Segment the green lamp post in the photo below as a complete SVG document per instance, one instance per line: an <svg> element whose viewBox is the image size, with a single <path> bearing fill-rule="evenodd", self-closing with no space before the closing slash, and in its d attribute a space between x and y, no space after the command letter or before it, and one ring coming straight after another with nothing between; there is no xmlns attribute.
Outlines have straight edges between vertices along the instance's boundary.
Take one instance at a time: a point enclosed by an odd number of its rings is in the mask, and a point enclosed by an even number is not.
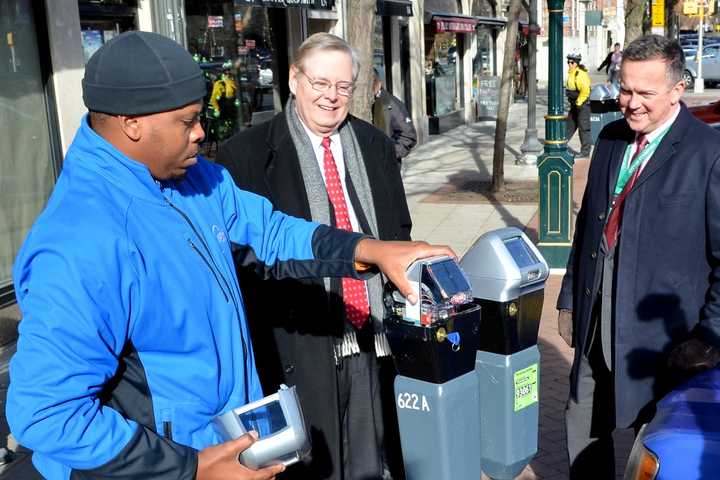
<svg viewBox="0 0 720 480"><path fill-rule="evenodd" d="M574 157L568 152L565 131L565 119L563 93L563 0L547 0L549 13L549 86L548 113L545 117L546 138L544 144L544 150L537 162L539 177L540 200L539 205L539 240L538 247L551 269L565 269L572 241L572 180Z"/></svg>

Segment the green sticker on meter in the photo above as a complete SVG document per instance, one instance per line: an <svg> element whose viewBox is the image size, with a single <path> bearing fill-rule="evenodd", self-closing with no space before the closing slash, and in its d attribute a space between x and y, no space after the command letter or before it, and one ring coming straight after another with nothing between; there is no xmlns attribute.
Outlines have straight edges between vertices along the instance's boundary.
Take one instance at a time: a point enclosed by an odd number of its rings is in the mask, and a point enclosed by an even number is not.
<svg viewBox="0 0 720 480"><path fill-rule="evenodd" d="M531 405L538 402L538 364L536 363L514 373L514 411L518 411Z"/></svg>

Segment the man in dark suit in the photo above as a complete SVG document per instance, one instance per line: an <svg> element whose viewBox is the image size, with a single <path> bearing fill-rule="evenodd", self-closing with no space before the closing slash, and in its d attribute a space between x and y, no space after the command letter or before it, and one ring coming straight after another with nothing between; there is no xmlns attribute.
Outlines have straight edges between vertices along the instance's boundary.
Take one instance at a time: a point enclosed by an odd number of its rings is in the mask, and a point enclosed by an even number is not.
<svg viewBox="0 0 720 480"><path fill-rule="evenodd" d="M391 436L382 430L397 428L392 390L392 365L382 325L382 280L351 286L342 281L259 281L251 259L238 252L236 259L247 268L239 268L242 288L247 289L246 304L262 387L270 394L282 383L296 385L311 436L313 457L310 464L288 468L289 477L301 479L388 479L388 460L385 451L399 451L397 435ZM217 161L227 167L239 186L268 198L277 208L292 215L372 235L381 239L410 239L411 222L392 141L373 126L348 114L350 100L359 66L355 52L343 39L321 32L308 38L300 47L289 73L289 87L293 95L285 110L266 123L240 133L219 148Z"/></svg>
<svg viewBox="0 0 720 480"><path fill-rule="evenodd" d="M622 61L619 100L625 119L611 123L601 132L590 168L586 190L576 224L574 243L558 301L560 334L575 347L566 417L571 478L615 478L612 433L615 428L638 427L654 413L654 404L684 373L711 366L717 362L720 326L720 133L694 118L680 100L683 93L684 54L677 42L652 34L635 40L626 48Z"/></svg>
<svg viewBox="0 0 720 480"><path fill-rule="evenodd" d="M409 114L405 106L400 100L390 93L385 90L377 70L373 68L373 84L374 100L372 112L373 114L373 123L378 129L382 131L393 141L398 162L408 155L417 142L417 134Z"/></svg>

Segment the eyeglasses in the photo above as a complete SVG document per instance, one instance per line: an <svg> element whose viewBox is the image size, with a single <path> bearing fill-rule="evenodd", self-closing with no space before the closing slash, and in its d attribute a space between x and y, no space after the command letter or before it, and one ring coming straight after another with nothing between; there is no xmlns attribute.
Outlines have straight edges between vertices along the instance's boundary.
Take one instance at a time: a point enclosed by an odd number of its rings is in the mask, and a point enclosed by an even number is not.
<svg viewBox="0 0 720 480"><path fill-rule="evenodd" d="M321 79L317 80L313 79L308 75L302 69L298 69L305 77L313 90L320 92L327 92L330 88L334 86L337 94L343 96L348 97L352 96L354 89L354 84L350 82L338 82L334 83Z"/></svg>
<svg viewBox="0 0 720 480"><path fill-rule="evenodd" d="M576 62L571 60L567 61L567 64L576 64Z"/></svg>

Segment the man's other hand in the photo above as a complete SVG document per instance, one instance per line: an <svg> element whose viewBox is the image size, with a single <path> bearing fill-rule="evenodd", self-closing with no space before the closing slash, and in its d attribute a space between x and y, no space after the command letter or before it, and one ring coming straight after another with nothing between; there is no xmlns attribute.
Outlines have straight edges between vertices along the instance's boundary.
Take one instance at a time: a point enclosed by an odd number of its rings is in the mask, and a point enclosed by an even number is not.
<svg viewBox="0 0 720 480"><path fill-rule="evenodd" d="M410 264L416 260L428 257L446 255L457 260L456 254L447 246L431 245L423 241L382 241L366 238L358 242L355 253L355 261L360 263L376 265L398 289L403 296L414 305L418 299L412 294L412 290L406 276L406 271Z"/></svg>
<svg viewBox="0 0 720 480"><path fill-rule="evenodd" d="M238 459L239 454L251 446L257 439L255 432L250 432L234 440L203 449L198 455L197 480L272 480L279 473L285 470L284 465L277 465L257 470L250 469L242 465Z"/></svg>
<svg viewBox="0 0 720 480"><path fill-rule="evenodd" d="M572 343L573 331L572 310L566 309L560 309L558 315L558 332L567 345L571 347L574 345Z"/></svg>
<svg viewBox="0 0 720 480"><path fill-rule="evenodd" d="M668 361L668 366L672 369L684 372L693 373L703 371L715 367L720 361L720 351L716 348L695 337L676 346L671 352Z"/></svg>

